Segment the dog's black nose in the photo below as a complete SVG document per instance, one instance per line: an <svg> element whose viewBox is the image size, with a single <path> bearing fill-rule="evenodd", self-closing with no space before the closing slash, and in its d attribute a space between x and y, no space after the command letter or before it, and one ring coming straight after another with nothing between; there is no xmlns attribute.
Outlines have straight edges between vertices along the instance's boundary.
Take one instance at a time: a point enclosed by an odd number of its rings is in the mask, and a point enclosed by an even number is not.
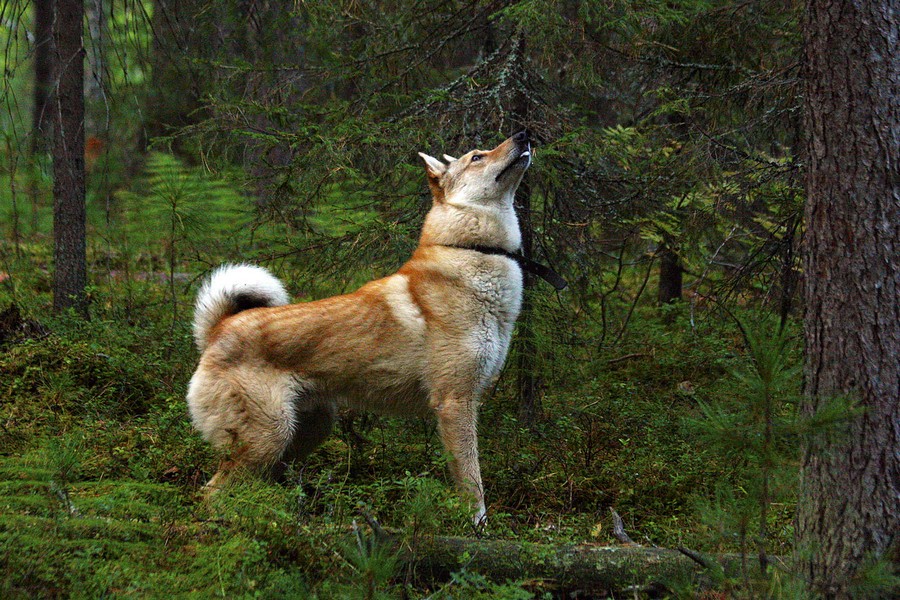
<svg viewBox="0 0 900 600"><path fill-rule="evenodd" d="M516 142L525 142L530 141L530 132L526 129L524 129L513 135L513 140Z"/></svg>

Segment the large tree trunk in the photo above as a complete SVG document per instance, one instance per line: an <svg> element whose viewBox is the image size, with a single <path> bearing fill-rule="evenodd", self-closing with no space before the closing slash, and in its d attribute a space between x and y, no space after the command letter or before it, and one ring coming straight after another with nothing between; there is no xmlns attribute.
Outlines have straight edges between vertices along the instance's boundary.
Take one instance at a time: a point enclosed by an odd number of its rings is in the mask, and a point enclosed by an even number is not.
<svg viewBox="0 0 900 600"><path fill-rule="evenodd" d="M72 308L86 317L87 305L85 291L86 279L84 124L84 51L82 40L84 9L82 0L56 0L53 30L55 75L58 83L53 109L54 131L53 163L54 179L54 253L55 265L53 287L53 305L55 312Z"/></svg>
<svg viewBox="0 0 900 600"><path fill-rule="evenodd" d="M853 418L844 436L821 436L808 442L804 452L797 522L797 553L803 576L817 597L849 598L866 560L891 557L900 542L900 279L900 102L900 19L895 2L884 0L845 2L809 0L804 26L806 42L805 113L807 169L806 243L804 261L806 312L805 414L813 414L832 398L842 396L856 400L864 412Z"/></svg>

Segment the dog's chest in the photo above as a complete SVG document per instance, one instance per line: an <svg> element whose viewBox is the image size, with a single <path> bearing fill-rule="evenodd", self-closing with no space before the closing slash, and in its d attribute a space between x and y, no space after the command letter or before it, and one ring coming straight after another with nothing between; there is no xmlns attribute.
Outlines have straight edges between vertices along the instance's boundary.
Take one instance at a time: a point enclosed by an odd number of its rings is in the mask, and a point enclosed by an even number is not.
<svg viewBox="0 0 900 600"><path fill-rule="evenodd" d="M499 372L507 355L515 321L521 309L523 287L521 269L514 261L501 257L491 257L486 262L490 264L489 268L475 270L470 281L470 286L473 304L477 307L477 317L473 319L468 342L475 354L479 371L484 385Z"/></svg>
<svg viewBox="0 0 900 600"><path fill-rule="evenodd" d="M470 288L473 300L486 319L494 321L500 326L512 327L521 309L523 286L522 273L520 268L513 260L498 256L491 256L472 269L470 281Z"/></svg>

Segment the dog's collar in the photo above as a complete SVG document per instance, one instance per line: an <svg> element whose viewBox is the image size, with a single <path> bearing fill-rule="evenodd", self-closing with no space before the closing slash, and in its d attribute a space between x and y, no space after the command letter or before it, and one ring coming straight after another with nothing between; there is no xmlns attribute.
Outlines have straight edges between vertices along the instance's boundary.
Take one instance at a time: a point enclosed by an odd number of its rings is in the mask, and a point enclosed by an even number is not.
<svg viewBox="0 0 900 600"><path fill-rule="evenodd" d="M511 252L499 247L486 246L480 245L468 246L445 245L448 247L460 249L477 251L484 254L504 256L515 261L523 270L538 276L558 290L566 288L568 284L561 276L552 269L528 258L520 254Z"/></svg>

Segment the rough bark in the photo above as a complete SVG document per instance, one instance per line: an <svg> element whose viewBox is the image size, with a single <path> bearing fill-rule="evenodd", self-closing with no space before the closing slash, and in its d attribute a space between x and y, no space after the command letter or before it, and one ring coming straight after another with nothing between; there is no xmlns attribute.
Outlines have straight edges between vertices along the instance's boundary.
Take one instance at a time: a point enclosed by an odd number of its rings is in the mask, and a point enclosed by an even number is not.
<svg viewBox="0 0 900 600"><path fill-rule="evenodd" d="M84 51L82 40L84 9L82 0L56 0L53 27L53 55L55 79L58 83L53 109L54 129L53 163L54 185L54 256L53 307L57 312L72 308L82 315L87 315L86 286L84 121Z"/></svg>
<svg viewBox="0 0 900 600"><path fill-rule="evenodd" d="M900 183L898 152L900 148L900 18L896 2L809 0L804 22L806 70L805 76L807 179L806 232L804 259L806 315L805 414L814 414L831 398L842 396L856 400L864 412L852 419L843 435L820 436L808 442L803 454L797 525L797 554L802 575L818 598L852 598L864 562L896 553L900 528L900 271Z"/></svg>

